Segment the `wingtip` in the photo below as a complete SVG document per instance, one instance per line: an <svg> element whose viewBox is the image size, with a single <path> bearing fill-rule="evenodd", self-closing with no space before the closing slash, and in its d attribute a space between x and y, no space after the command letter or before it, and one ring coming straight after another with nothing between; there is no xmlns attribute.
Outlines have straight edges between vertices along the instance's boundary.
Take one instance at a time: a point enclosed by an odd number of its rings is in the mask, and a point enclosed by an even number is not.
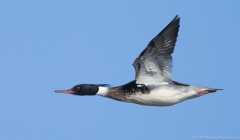
<svg viewBox="0 0 240 140"><path fill-rule="evenodd" d="M174 20L180 20L180 18L177 14L174 18Z"/></svg>

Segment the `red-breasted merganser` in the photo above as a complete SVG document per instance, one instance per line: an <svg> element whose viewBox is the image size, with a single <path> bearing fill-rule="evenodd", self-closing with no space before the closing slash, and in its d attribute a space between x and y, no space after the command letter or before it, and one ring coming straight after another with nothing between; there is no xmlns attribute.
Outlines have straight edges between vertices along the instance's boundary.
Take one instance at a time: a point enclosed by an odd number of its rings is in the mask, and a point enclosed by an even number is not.
<svg viewBox="0 0 240 140"><path fill-rule="evenodd" d="M63 93L78 95L98 95L121 101L151 106L166 106L173 105L180 102L193 98L198 97L210 93L215 92L220 89L211 88L199 86L195 85L185 84L171 80L172 62L172 58L171 54L173 53L178 34L180 18L177 15L156 37L151 40L147 46L135 60L133 63L136 73L135 80L128 83L124 85L116 87L110 87L106 84L79 84L68 90L57 90L54 92Z"/></svg>

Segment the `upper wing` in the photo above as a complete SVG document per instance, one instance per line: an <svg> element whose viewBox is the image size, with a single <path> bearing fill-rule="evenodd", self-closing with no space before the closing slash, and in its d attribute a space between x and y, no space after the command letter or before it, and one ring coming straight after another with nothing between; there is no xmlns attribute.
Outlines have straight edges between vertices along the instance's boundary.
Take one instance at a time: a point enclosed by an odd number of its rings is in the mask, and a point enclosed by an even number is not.
<svg viewBox="0 0 240 140"><path fill-rule="evenodd" d="M171 82L172 59L171 53L172 54L173 53L175 44L177 40L178 33L180 25L179 26L180 19L177 15L157 36L150 41L148 45L135 60L133 63L136 73L136 83L141 84L149 85L150 84L158 84L162 82Z"/></svg>

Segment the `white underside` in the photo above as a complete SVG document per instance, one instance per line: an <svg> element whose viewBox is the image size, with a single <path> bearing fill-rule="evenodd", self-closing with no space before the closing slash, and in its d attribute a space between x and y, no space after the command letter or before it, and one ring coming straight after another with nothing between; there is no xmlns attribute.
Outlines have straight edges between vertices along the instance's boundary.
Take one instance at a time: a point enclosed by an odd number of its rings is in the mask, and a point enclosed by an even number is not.
<svg viewBox="0 0 240 140"><path fill-rule="evenodd" d="M150 93L144 94L140 94L142 93L132 95L128 97L127 98L126 102L130 102L143 105L156 106L166 106L173 105L180 102L185 100L187 99L194 98L200 96L194 90L186 92L186 93L181 92L178 90L163 89L159 88L159 89L152 90Z"/></svg>

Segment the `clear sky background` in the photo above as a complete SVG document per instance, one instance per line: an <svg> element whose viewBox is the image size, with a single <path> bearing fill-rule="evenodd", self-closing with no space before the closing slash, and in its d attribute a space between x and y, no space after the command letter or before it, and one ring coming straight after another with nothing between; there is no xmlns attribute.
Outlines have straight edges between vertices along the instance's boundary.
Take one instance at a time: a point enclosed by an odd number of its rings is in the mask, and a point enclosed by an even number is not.
<svg viewBox="0 0 240 140"><path fill-rule="evenodd" d="M235 0L227 1L220 0L210 1L193 1L189 0L183 1L142 1L136 0L126 1L79 1L47 0L35 1L25 0L21 1L11 0L1 0L0 5L0 84L1 89L0 106L0 140L74 140L78 139L93 140L101 140L112 139L116 140L131 139L155 140L166 139L193 139L198 136L240 137L240 94L239 90L240 68L240 42L239 38L240 28L240 1ZM124 84L134 79L135 73L132 63L152 38L156 36L177 14L181 17L180 30L173 57L173 68L172 79L180 82L225 89L221 91L190 100L168 107L150 107L116 101L98 96L83 96L85 97L54 93L55 89L68 89L77 84L87 83L92 84L110 84L116 86Z"/></svg>

